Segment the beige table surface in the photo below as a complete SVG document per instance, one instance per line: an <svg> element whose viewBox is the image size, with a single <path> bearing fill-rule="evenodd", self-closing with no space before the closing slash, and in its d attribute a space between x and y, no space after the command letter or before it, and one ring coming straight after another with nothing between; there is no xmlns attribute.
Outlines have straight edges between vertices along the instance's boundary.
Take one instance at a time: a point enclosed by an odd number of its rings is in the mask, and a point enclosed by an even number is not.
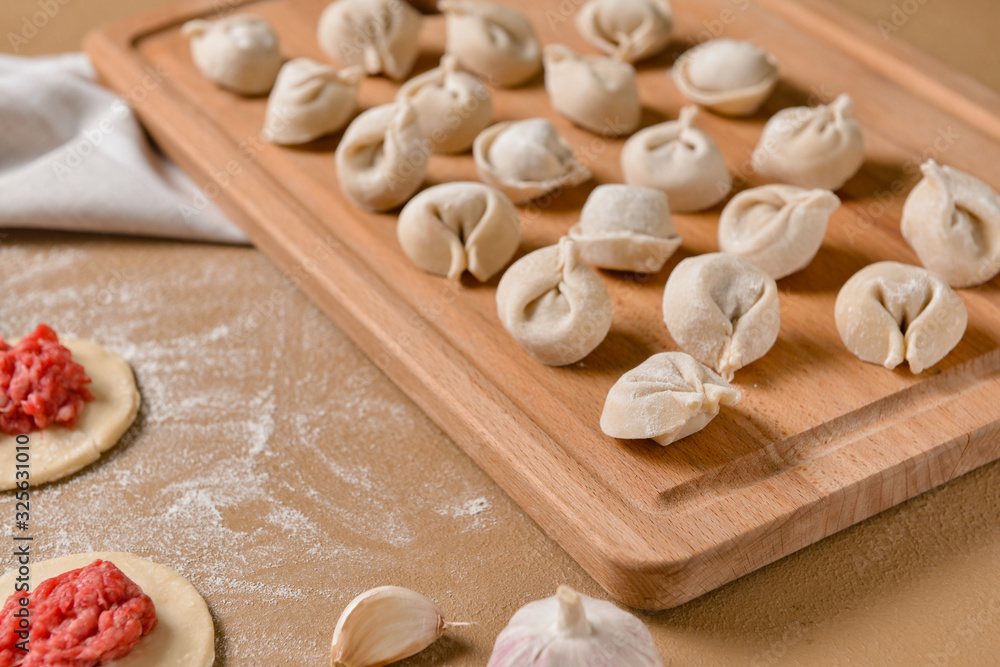
<svg viewBox="0 0 1000 667"><path fill-rule="evenodd" d="M135 369L145 403L139 419L113 453L81 474L34 492L33 504L37 554L48 556L91 550L128 550L178 568L205 596L216 620L218 665L326 665L329 639L336 617L350 598L369 587L390 583L413 587L437 600L453 620L472 621L404 665L484 665L496 635L516 608L564 583L605 598L598 586L259 253L251 249L61 234L13 232L0 236L0 335L18 338L42 320L64 333L101 342L124 355ZM673 611L642 615L670 665L999 665L1000 650L1000 464L993 464L875 517ZM1000 2L987 0L835 0L904 39L1000 90ZM27 55L75 49L86 29L165 0L4 0L0 5L0 49L11 51L9 35L46 8L53 14L19 51Z"/></svg>

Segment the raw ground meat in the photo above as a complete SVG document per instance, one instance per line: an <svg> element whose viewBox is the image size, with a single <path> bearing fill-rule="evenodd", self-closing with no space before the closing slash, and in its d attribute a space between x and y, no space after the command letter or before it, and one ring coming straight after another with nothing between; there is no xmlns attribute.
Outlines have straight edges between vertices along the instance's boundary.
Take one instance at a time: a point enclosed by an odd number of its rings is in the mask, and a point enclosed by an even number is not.
<svg viewBox="0 0 1000 667"><path fill-rule="evenodd" d="M98 559L86 567L70 571L44 581L29 594L30 628L28 653L16 648L18 621L13 615L18 606L19 593L9 596L0 614L0 667L95 667L123 657L132 651L140 639L156 628L157 620L153 602L142 590L112 563Z"/></svg>
<svg viewBox="0 0 1000 667"><path fill-rule="evenodd" d="M12 348L0 337L0 432L17 435L43 429L54 424L74 429L85 402L95 400L86 385L91 382L82 365L73 361L70 350L58 342L57 334L47 325L40 324L33 333L23 338Z"/></svg>

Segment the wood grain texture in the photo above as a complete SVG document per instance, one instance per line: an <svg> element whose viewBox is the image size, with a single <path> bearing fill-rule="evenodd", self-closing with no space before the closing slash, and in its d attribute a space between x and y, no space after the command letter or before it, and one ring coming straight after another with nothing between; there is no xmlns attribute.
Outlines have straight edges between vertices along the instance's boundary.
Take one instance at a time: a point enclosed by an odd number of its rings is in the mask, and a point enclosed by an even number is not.
<svg viewBox="0 0 1000 667"><path fill-rule="evenodd" d="M928 74L944 76L917 57L904 65L888 50L881 68L870 63L881 38L836 12L780 0L749 3L677 1L678 36L668 54L638 66L646 126L675 116L684 102L665 74L672 59L693 42L717 34L752 39L779 57L784 80L761 114L736 121L703 113L698 123L720 142L740 188L762 184L746 165L766 118L783 107L832 99L839 91L852 94L868 137L867 164L841 193L846 205L834 216L822 250L808 269L779 282L782 317L780 338L768 356L736 374L744 400L697 434L669 447L608 439L597 426L605 395L619 376L654 352L676 348L660 318L662 287L670 270L684 257L715 250L718 210L674 218L685 244L660 274L649 277L603 273L614 303L615 321L609 338L582 363L566 368L542 368L505 334L495 315L495 285L456 284L425 274L407 261L395 241L394 216L358 212L342 199L332 159L339 135L297 148L270 147L258 138L266 100L239 98L218 89L196 72L178 28L183 21L234 6L198 0L137 17L91 35L86 46L105 81L131 100L155 139L348 334L552 536L615 597L633 607L662 610L682 603L1000 456L996 435L1000 416L1000 280L960 294L969 311L969 331L947 359L918 377L859 362L842 346L832 317L836 292L851 274L871 262L888 259L917 263L897 230L905 194L919 180L918 163L932 156L1000 185L994 157L1000 149L1000 129L989 109L1000 97L970 81L939 80L931 95L917 94ZM589 191L599 183L620 182L620 144L580 130L551 112L539 77L521 90L495 92L496 120L549 116L595 174L593 182L521 209L525 230L521 253L553 243L574 222ZM323 59L313 33L323 0L254 0L235 4L273 22L286 55ZM543 42L561 41L585 51L564 4L517 1L532 17ZM475 177L470 156L432 157L427 185ZM443 48L443 21L434 16L426 21L417 72L434 66ZM362 108L391 101L397 86L377 77L361 85Z"/></svg>

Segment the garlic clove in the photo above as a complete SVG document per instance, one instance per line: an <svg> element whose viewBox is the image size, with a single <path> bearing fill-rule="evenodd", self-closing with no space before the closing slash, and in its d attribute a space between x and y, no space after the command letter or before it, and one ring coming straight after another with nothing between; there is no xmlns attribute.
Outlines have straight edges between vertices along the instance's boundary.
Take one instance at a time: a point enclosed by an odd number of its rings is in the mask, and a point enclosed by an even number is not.
<svg viewBox="0 0 1000 667"><path fill-rule="evenodd" d="M440 637L448 626L439 607L428 598L410 589L394 586L383 586L366 591L351 601L340 617L333 633L331 667L380 667L409 657L425 649Z"/></svg>
<svg viewBox="0 0 1000 667"><path fill-rule="evenodd" d="M639 619L611 603L582 595L565 586L560 586L555 596L529 603L517 611L497 639L487 667L579 667L583 665L614 665L618 667L663 667L663 662L648 630Z"/></svg>

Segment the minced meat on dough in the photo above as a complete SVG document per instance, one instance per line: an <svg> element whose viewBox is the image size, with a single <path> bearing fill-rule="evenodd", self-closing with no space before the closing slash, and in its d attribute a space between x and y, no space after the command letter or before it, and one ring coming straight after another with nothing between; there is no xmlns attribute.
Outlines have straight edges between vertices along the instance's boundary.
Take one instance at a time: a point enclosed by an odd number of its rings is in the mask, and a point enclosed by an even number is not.
<svg viewBox="0 0 1000 667"><path fill-rule="evenodd" d="M74 428L86 401L95 400L86 386L91 382L82 365L73 361L70 350L59 343L57 335L48 325L40 324L35 331L11 347L0 337L0 432L15 436L55 425Z"/></svg>
<svg viewBox="0 0 1000 667"><path fill-rule="evenodd" d="M30 630L27 653L16 646L23 640L18 635L19 619L14 616L21 593L10 595L0 614L0 667L38 667L49 666L78 667L96 667L121 658L131 652L141 639L156 627L157 621L153 600L112 563L98 559L89 565L46 580L29 594Z"/></svg>

